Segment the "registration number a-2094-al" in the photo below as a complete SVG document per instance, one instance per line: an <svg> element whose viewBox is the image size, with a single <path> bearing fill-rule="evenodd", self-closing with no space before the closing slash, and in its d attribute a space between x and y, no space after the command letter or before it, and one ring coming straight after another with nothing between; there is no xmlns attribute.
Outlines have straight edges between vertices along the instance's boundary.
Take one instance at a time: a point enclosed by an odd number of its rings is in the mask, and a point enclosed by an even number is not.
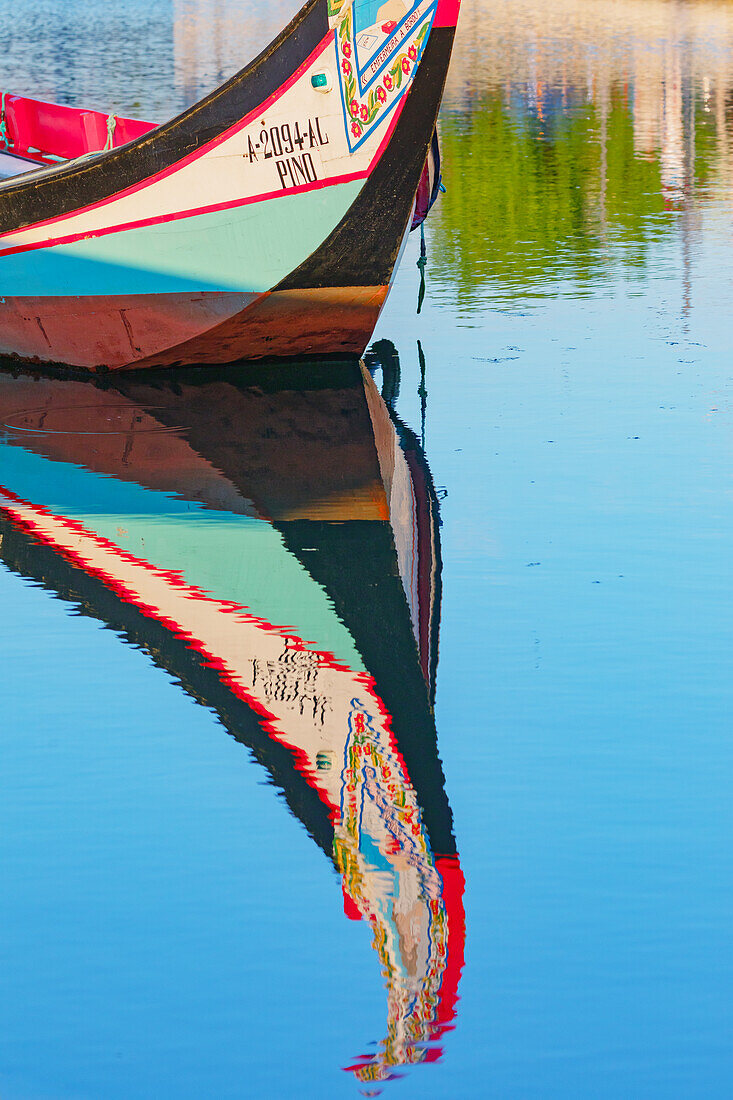
<svg viewBox="0 0 733 1100"><path fill-rule="evenodd" d="M308 118L302 125L299 121L274 124L268 127L263 123L259 131L255 128L247 135L247 147L243 155L252 165L262 161L274 160L281 187L286 189L316 182L319 177L312 152L330 143L321 118Z"/></svg>

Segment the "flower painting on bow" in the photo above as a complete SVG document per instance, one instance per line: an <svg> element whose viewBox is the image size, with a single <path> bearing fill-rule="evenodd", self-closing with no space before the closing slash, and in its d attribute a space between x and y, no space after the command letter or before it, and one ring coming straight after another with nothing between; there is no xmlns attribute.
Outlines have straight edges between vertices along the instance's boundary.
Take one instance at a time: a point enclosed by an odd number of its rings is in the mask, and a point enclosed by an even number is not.
<svg viewBox="0 0 733 1100"><path fill-rule="evenodd" d="M336 29L336 52L346 129L351 151L355 150L392 112L409 88L431 28L438 0L383 0L355 0L351 3L330 0L329 12Z"/></svg>
<svg viewBox="0 0 733 1100"><path fill-rule="evenodd" d="M461 875L456 861L435 860L422 818L422 810L399 753L390 736L389 715L374 718L356 697L352 702L342 781L341 814L335 825L334 854L336 865L341 874L346 910L350 916L370 923L374 947L381 962L388 993L388 1033L375 1054L366 1055L350 1068L360 1081L382 1081L394 1076L397 1067L439 1058L440 1050L433 1045L451 1014L445 1012L452 1000L453 975L446 973L450 956L448 943L451 873ZM463 938L462 905L452 914L454 939ZM461 944L452 943L454 968L462 962Z"/></svg>

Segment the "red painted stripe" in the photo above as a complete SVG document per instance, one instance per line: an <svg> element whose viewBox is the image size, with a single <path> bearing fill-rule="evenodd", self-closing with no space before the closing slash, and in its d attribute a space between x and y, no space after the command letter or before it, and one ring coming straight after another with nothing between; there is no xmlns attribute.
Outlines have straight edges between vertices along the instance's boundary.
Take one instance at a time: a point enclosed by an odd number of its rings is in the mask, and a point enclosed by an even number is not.
<svg viewBox="0 0 733 1100"><path fill-rule="evenodd" d="M189 647L206 658L206 666L217 670L221 679L235 695L242 699L261 717L263 729L292 752L296 768L329 808L333 822L340 818L340 809L331 802L326 791L318 784L304 751L291 743L276 726L277 718L255 697L250 695L233 677L220 658L208 649L203 641L192 636L182 624L166 615L162 608L148 605L122 581L86 560L80 553L62 545L39 524L20 513L17 508L27 509L38 517L57 523L66 530L126 563L156 576L187 599L207 602L222 614L234 614L266 633L274 633L288 640L294 650L312 653L328 668L347 674L369 694L383 719L384 730L409 784L409 776L403 758L396 748L391 716L377 692L375 679L368 673L355 671L336 658L332 652L313 648L290 627L275 625L255 615L243 605L216 599L200 589L187 583L181 573L156 566L129 553L104 537L65 516L59 516L44 507L22 499L0 484L0 510L8 515L11 521L54 550L77 567L100 580L123 601L134 606L147 617L155 619L180 638L185 638Z"/></svg>
<svg viewBox="0 0 733 1100"><path fill-rule="evenodd" d="M448 936L446 964L440 989L439 1000L435 1017L436 1034L439 1034L448 1029L455 1017L458 998L458 987L465 961L466 920L463 899L465 883L458 856L443 856L437 855L435 862L436 869L440 872L443 882L442 897L445 905L448 922Z"/></svg>
<svg viewBox="0 0 733 1100"><path fill-rule="evenodd" d="M276 91L254 110L229 129L210 142L163 170L148 177L144 180L95 203L79 208L73 212L40 221L7 234L5 239L13 235L46 225L51 225L89 211L102 208L115 202L119 199L137 192L178 171L183 167L200 159L229 138L239 132L260 114L269 109L300 77L318 58L334 39L335 33L332 29L311 54ZM110 153L117 152L111 149Z"/></svg>
<svg viewBox="0 0 733 1100"><path fill-rule="evenodd" d="M461 0L439 0L433 26L437 28L447 27L452 28L457 25Z"/></svg>
<svg viewBox="0 0 733 1100"><path fill-rule="evenodd" d="M424 1061L428 1063L438 1062L443 1056L443 1047L437 1044L445 1032L453 1029L458 1000L458 988L465 963L465 912L463 902L465 883L458 856L438 856L435 860L435 865L441 876L443 884L441 898L446 911L448 933L446 948L445 965L438 994L438 1002L432 1019L428 1022L430 1040L435 1044L425 1050ZM358 1073L364 1066L375 1062L373 1055L363 1055L357 1062L343 1068L348 1072ZM344 906L346 915L352 919L361 919L361 914L344 890ZM388 1067L397 1070L403 1062ZM381 1063L387 1068L387 1063Z"/></svg>
<svg viewBox="0 0 733 1100"><path fill-rule="evenodd" d="M343 898L344 912L347 918L353 921L362 921L362 914L357 904L348 893L345 879L342 875L342 882L341 882Z"/></svg>
<svg viewBox="0 0 733 1100"><path fill-rule="evenodd" d="M368 170L363 173L355 173L307 184L288 191L274 191L238 200L189 209L169 214L121 223L98 230L80 232L63 237L53 238L0 251L0 256L8 256L24 252L70 244L85 239L94 239L121 232L152 226L231 209L235 209L260 202L293 194L297 194L320 189L324 187L357 180L368 175ZM30 226L25 229L36 228Z"/></svg>
<svg viewBox="0 0 733 1100"><path fill-rule="evenodd" d="M260 202L322 189L328 187L368 178L375 164L381 157L391 137L404 105L404 97L393 111L393 117L384 138L367 168L360 172L328 178L287 190L266 192L259 195L208 206L192 208L178 212L114 225L96 230L89 230L0 250L0 257L70 244L80 240L101 238L115 233L162 224L225 210L236 209ZM13 233L26 232L48 223L35 223ZM66 220L88 211L81 209L66 216Z"/></svg>
<svg viewBox="0 0 733 1100"><path fill-rule="evenodd" d="M244 700L260 717L263 729L293 754L295 766L329 809L333 820L338 818L340 811L330 800L326 791L318 784L304 750L288 742L276 725L277 717L235 680L221 660L199 639L194 638L183 625L165 614L162 609L145 604L124 582L90 563L78 552L61 545L39 525L0 499L0 509L17 525L89 575L95 576L124 601L134 606L146 617L154 618L206 659L206 666L216 670L234 695ZM23 500L1 485L0 494L9 501L42 517L57 522L72 533L90 541L101 549L160 578L187 598L207 602L222 613L239 615L249 623L268 633L275 633L288 639L294 649L314 653L327 666L338 671L352 672L327 651L314 651L287 627L276 627L237 604L215 600L203 591L183 581L181 574L157 567L128 553L98 534L90 531L77 522L54 514L42 507Z"/></svg>

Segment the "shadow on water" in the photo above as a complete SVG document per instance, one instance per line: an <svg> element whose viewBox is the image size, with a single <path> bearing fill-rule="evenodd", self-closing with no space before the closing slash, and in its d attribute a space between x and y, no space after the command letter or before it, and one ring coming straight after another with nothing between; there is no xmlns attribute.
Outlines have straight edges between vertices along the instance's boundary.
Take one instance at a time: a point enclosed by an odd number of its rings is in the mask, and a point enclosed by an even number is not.
<svg viewBox="0 0 733 1100"><path fill-rule="evenodd" d="M74 380L0 374L0 555L8 567L76 605L81 614L101 620L175 676L186 692L216 712L227 731L250 750L341 876L346 916L367 923L387 989L387 1029L382 1043L348 1067L363 1085L386 1080L405 1065L440 1058L442 1034L454 1017L464 946L463 882L439 757L433 708L438 650L441 569L438 503L422 445L390 409L399 391L399 360L386 344L375 349L369 365L382 370L383 398L366 368L356 363L315 367L285 366L273 371L183 372L171 378L123 378L101 387Z"/></svg>

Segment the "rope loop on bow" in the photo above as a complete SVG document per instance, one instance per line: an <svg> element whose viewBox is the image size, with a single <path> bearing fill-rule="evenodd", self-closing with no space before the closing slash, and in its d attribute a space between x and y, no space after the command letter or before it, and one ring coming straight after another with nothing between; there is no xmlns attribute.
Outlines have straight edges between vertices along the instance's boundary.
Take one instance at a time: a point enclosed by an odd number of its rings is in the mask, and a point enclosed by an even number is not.
<svg viewBox="0 0 733 1100"><path fill-rule="evenodd" d="M114 139L117 122L117 116L113 114L110 114L107 119L107 136L105 144L102 151L106 151L111 150L114 146Z"/></svg>

